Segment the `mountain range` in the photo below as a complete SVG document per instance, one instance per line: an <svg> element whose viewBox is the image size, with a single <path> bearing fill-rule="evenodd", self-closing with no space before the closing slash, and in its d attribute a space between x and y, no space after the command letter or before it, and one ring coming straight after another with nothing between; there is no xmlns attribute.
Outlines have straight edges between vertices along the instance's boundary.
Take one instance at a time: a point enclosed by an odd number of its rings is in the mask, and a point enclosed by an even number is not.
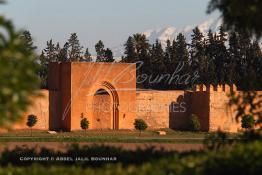
<svg viewBox="0 0 262 175"><path fill-rule="evenodd" d="M176 38L179 33L181 33L185 36L188 43L190 43L191 40L192 30L197 26L204 35L206 36L209 30L209 29L213 32L218 32L219 28L220 27L222 23L222 19L218 18L219 19L210 19L201 23L202 24L196 25L186 26L181 28L177 28L173 26L171 26L163 28L155 29L151 29L140 33L144 34L147 38L150 44L153 44L156 40L160 41L163 47L167 46L166 45L166 42L168 39L172 41ZM120 57L124 55L124 44L120 44L119 46L112 48L115 57Z"/></svg>

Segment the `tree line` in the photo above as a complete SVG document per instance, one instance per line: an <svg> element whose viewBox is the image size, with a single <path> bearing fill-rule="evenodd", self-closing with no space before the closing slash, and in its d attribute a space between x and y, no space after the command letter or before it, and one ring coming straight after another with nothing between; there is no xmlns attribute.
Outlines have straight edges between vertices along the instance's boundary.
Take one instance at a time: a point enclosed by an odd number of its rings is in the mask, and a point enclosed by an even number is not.
<svg viewBox="0 0 262 175"><path fill-rule="evenodd" d="M187 43L185 36L180 32L174 40L167 40L165 49L162 44L157 39L154 44L150 44L145 35L139 34L135 34L129 37L124 45L125 54L119 62L132 63L137 63L137 88L170 90L171 89L187 89L191 88L196 84L236 84L241 90L246 88L251 79L259 85L255 86L262 90L262 80L260 76L262 73L262 53L259 45L259 41L250 38L249 34L238 32L231 32L227 34L222 25L218 32L214 33L210 30L206 36L196 27L193 31L191 37L191 42ZM40 65L40 69L38 73L41 79L43 88L47 88L47 75L49 62L61 61L70 62L74 61L87 62L95 61L98 62L115 62L113 54L109 48L105 48L104 44L100 39L95 46L96 54L96 59L92 59L91 55L88 48L85 49L80 43L76 33L72 33L67 42L61 48L60 43L54 43L52 39L48 41L46 47L37 59ZM34 45L29 31L25 31L23 36L27 41L27 47L31 49L37 49Z"/></svg>
<svg viewBox="0 0 262 175"><path fill-rule="evenodd" d="M46 48L42 50L41 54L38 59L40 66L39 75L41 79L42 88L47 88L47 84L48 64L51 62L71 62L75 61L82 62L90 62L94 61L98 62L115 62L112 51L108 48L105 48L104 44L100 39L98 42L95 46L95 48L97 55L96 59L94 60L92 58L88 48L87 47L84 51L84 47L80 44L80 42L76 33L72 33L70 37L65 44L61 47L59 42L55 43L51 38L48 42L47 40ZM29 34L26 35L30 35L30 32Z"/></svg>
<svg viewBox="0 0 262 175"><path fill-rule="evenodd" d="M237 32L226 33L222 25L218 32L214 33L210 30L205 38L204 34L196 27L193 31L191 37L191 43L187 43L185 37L181 32L173 41L167 40L165 49L157 39L154 44L150 45L148 41L144 35L138 34L129 37L125 45L125 56L120 61L130 63L138 62L140 67L137 71L137 75L140 79L146 75L151 75L144 79L137 87L157 89L185 89L190 88L196 84L211 84L215 85L220 84L235 84L241 89L245 89L252 78L259 85L255 87L262 88L262 80L260 76L262 75L262 53L259 45L259 41L250 38L248 34Z"/></svg>

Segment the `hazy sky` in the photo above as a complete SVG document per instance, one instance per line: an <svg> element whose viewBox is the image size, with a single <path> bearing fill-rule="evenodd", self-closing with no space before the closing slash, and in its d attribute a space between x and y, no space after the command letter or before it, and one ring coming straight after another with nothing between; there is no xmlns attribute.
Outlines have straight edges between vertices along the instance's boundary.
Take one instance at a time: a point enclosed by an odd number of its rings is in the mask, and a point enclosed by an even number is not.
<svg viewBox="0 0 262 175"><path fill-rule="evenodd" d="M36 42L36 44L40 49L44 48L47 40L52 39L64 43L72 32L76 32L80 38L81 44L85 47L89 47L92 52L96 42L101 39L105 43L106 47L114 47L126 41L129 35L147 30L171 26L180 27L187 25L191 25L198 24L208 19L218 17L218 12L207 16L206 10L209 0L7 0L8 3L0 6L0 14L4 14L6 17L11 18L18 27L30 30Z"/></svg>

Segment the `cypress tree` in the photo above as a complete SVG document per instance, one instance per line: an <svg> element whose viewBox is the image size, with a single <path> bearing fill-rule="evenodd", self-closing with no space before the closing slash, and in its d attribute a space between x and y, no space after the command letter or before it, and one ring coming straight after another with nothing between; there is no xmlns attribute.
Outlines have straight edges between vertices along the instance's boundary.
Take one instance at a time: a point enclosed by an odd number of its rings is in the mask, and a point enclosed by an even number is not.
<svg viewBox="0 0 262 175"><path fill-rule="evenodd" d="M198 27L197 26L194 30L193 28L193 34L191 35L192 39L190 47L191 65L191 72L191 76L194 76L195 73L199 74L200 78L195 82L198 83L203 83L203 77L206 72L204 72L205 68L205 61L204 44L204 37L202 33L200 31Z"/></svg>
<svg viewBox="0 0 262 175"><path fill-rule="evenodd" d="M34 51L38 48L34 45L33 41L30 31L27 30L23 32L21 36L21 40L22 39L25 41L26 47L30 50Z"/></svg>
<svg viewBox="0 0 262 175"><path fill-rule="evenodd" d="M44 50L45 58L46 58L48 62L52 62L57 61L57 55L55 46L52 40L52 39L48 41L47 42L47 46Z"/></svg>
<svg viewBox="0 0 262 175"><path fill-rule="evenodd" d="M95 48L97 55L96 63L97 62L104 62L105 53L104 46L103 42L102 42L100 39L96 45L95 44Z"/></svg>
<svg viewBox="0 0 262 175"><path fill-rule="evenodd" d="M229 55L228 58L226 72L227 70L227 82L230 84L238 84L238 83L240 79L241 75L239 70L241 66L240 59L241 61L240 51L239 38L237 33L235 32L231 32L229 36L229 46L228 51Z"/></svg>
<svg viewBox="0 0 262 175"><path fill-rule="evenodd" d="M182 81L177 86L178 89L183 89L188 87L189 85L189 83L187 79L190 75L189 60L189 53L187 47L186 39L182 33L179 33L176 39L175 50L175 55L176 59L174 60L177 60L179 65L178 66L182 68L180 72L179 71L179 76Z"/></svg>
<svg viewBox="0 0 262 175"><path fill-rule="evenodd" d="M58 61L70 61L68 57L68 50L69 46L68 42L66 42L63 47L64 48L60 49L60 51L57 57L58 57Z"/></svg>
<svg viewBox="0 0 262 175"><path fill-rule="evenodd" d="M142 64L142 66L140 65L137 66L137 76L139 76L143 74L149 76L153 73L152 72L150 62L150 58L149 51L150 45L147 40L145 35L139 34L134 34L133 36L134 40L135 48L137 55L137 61L141 62L138 64ZM146 80L142 82L144 83L138 84L138 87L148 88L150 87L149 80L149 79Z"/></svg>
<svg viewBox="0 0 262 175"><path fill-rule="evenodd" d="M170 66L171 62L171 57L172 49L172 45L170 40L168 40L167 39L166 44L167 45L165 49L165 54L164 63L166 66L168 70L169 70L169 69L171 65Z"/></svg>
<svg viewBox="0 0 262 175"><path fill-rule="evenodd" d="M44 51L42 51L39 57L40 67L38 73L39 78L40 76L41 84L41 88L43 89L47 88L47 80L48 70L48 66L49 62L44 53Z"/></svg>
<svg viewBox="0 0 262 175"><path fill-rule="evenodd" d="M76 33L72 33L69 39L68 40L68 57L69 61L80 61L83 47L81 46Z"/></svg>
<svg viewBox="0 0 262 175"><path fill-rule="evenodd" d="M80 61L85 62L92 62L91 53L90 55L89 50L87 47L83 57L82 56Z"/></svg>
<svg viewBox="0 0 262 175"><path fill-rule="evenodd" d="M155 43L152 47L150 57L150 64L152 72L152 79L151 77L149 84L150 82L150 87L158 89L165 89L167 85L165 79L161 79L161 76L165 74L166 74L166 67L164 63L164 52L161 44L157 39Z"/></svg>
<svg viewBox="0 0 262 175"><path fill-rule="evenodd" d="M226 58L228 57L227 50L225 45L226 37L225 31L223 27L224 26L220 26L219 30L219 34L217 40L215 40L217 43L217 50L215 59L216 71L217 75L216 76L219 84L223 84L227 82L225 82L226 70Z"/></svg>
<svg viewBox="0 0 262 175"><path fill-rule="evenodd" d="M251 40L249 35L245 33L239 33L239 38L240 56L238 62L239 60L239 66L237 67L240 74L240 76L239 83L238 83L240 88L243 89L248 88L248 73L249 73L248 69L248 65L249 55L251 44Z"/></svg>
<svg viewBox="0 0 262 175"><path fill-rule="evenodd" d="M215 60L216 54L216 48L217 48L215 39L213 34L211 30L210 29L208 33L207 40L205 50L205 54L207 58L207 76L205 82L207 85L212 84L217 84L218 82L216 74Z"/></svg>
<svg viewBox="0 0 262 175"><path fill-rule="evenodd" d="M104 62L113 62L116 60L114 60L112 51L108 48L104 51L105 56L104 57Z"/></svg>
<svg viewBox="0 0 262 175"><path fill-rule="evenodd" d="M124 45L125 47L125 52L124 52L126 56L124 58L123 56L122 62L130 63L134 63L136 62L138 58L136 57L138 57L135 47L134 38L130 36Z"/></svg>

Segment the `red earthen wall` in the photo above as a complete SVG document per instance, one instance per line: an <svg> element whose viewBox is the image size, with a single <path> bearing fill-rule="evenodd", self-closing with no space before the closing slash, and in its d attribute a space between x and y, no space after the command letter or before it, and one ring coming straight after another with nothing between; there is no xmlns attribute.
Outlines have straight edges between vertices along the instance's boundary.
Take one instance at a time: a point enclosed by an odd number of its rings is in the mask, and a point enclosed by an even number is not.
<svg viewBox="0 0 262 175"><path fill-rule="evenodd" d="M25 112L22 119L16 123L14 125L13 129L28 129L27 125L26 124L27 120L27 116L32 114L37 116L38 123L37 121L36 125L32 128L40 130L48 130L49 128L49 94L48 90L41 90L40 92L40 96L36 97L32 97L32 105L29 106L27 112Z"/></svg>

